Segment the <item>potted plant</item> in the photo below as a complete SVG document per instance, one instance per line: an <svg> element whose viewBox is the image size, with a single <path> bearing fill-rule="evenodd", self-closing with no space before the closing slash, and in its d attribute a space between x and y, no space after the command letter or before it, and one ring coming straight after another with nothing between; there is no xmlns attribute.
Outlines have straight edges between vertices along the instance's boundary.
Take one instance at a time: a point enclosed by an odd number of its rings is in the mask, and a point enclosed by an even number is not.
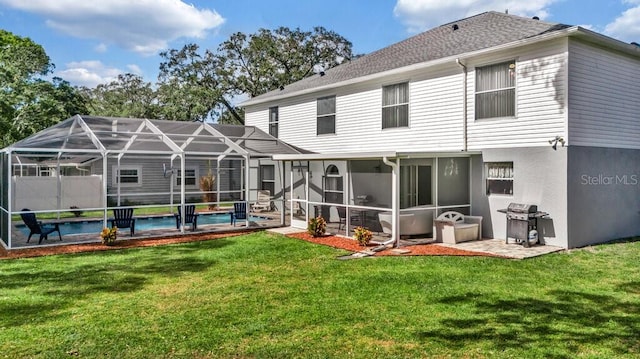
<svg viewBox="0 0 640 359"><path fill-rule="evenodd" d="M359 226L354 229L354 236L355 238L361 246L367 246L371 240L372 238L372 232L366 228Z"/></svg>
<svg viewBox="0 0 640 359"><path fill-rule="evenodd" d="M309 221L307 229L308 233L314 237L319 237L324 235L326 231L326 222L322 216L319 216L314 218L310 218Z"/></svg>
<svg viewBox="0 0 640 359"><path fill-rule="evenodd" d="M102 240L102 243L108 246L114 245L117 238L117 227L113 226L115 227L110 228L110 229L105 227L102 231L101 230L100 236Z"/></svg>

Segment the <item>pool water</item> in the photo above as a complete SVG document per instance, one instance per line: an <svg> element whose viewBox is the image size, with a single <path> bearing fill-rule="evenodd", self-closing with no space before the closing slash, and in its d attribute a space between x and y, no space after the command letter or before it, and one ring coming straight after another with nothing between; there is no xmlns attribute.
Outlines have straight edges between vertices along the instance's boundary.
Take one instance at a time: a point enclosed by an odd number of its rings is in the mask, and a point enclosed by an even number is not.
<svg viewBox="0 0 640 359"><path fill-rule="evenodd" d="M59 226L62 235L85 234L97 234L103 229L103 222L100 220L88 220L86 221L60 222ZM159 217L135 217L135 231L139 231L157 229L176 229L176 221L174 216L161 216ZM230 224L230 213L213 213L211 214L200 214L198 217L198 226L204 225L221 224ZM29 230L23 223L16 225L25 236L28 236ZM265 220L265 217L251 216L249 218L250 221L256 221ZM186 226L190 229L190 224Z"/></svg>

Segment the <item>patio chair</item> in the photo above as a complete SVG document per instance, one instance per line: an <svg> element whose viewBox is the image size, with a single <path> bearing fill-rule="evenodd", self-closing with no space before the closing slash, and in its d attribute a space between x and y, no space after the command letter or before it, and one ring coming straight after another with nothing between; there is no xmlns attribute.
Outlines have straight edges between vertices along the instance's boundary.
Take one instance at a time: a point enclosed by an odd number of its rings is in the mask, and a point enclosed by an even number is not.
<svg viewBox="0 0 640 359"><path fill-rule="evenodd" d="M185 225L190 224L192 225L192 231L195 231L197 229L197 225L198 213L195 212L195 205L184 205L185 211L184 221ZM181 206L177 206L177 213L174 214L176 221L176 226L179 230L182 223Z"/></svg>
<svg viewBox="0 0 640 359"><path fill-rule="evenodd" d="M231 215L231 221L234 226L236 225L238 219L239 220L245 220L247 219L246 202L234 202L234 211Z"/></svg>
<svg viewBox="0 0 640 359"><path fill-rule="evenodd" d="M135 233L135 218L133 218L133 208L120 208L118 209L113 209L114 218L111 221L111 227L116 227L119 229L126 228L130 228L130 234L132 237Z"/></svg>
<svg viewBox="0 0 640 359"><path fill-rule="evenodd" d="M257 192L258 198L257 196L257 201L251 204L251 210L254 211L260 210L260 211L264 210L269 211L271 210L271 198L270 191L268 190L260 190Z"/></svg>
<svg viewBox="0 0 640 359"><path fill-rule="evenodd" d="M38 244L41 244L43 240L48 240L48 235L54 232L58 232L59 238L61 242L62 240L61 235L58 223L44 224L36 219L36 215L29 209L25 208L20 211L28 213L21 213L20 215L23 221L30 231L27 241L27 243L31 240L32 235L36 234L40 235Z"/></svg>
<svg viewBox="0 0 640 359"><path fill-rule="evenodd" d="M344 207L336 207L339 219L339 225L338 229L340 230L344 227L342 226L346 226L346 208Z"/></svg>
<svg viewBox="0 0 640 359"><path fill-rule="evenodd" d="M434 240L445 243L455 244L457 243L481 239L482 220L482 216L476 216L464 215L458 212L453 211L449 211L441 214L433 221L434 225Z"/></svg>

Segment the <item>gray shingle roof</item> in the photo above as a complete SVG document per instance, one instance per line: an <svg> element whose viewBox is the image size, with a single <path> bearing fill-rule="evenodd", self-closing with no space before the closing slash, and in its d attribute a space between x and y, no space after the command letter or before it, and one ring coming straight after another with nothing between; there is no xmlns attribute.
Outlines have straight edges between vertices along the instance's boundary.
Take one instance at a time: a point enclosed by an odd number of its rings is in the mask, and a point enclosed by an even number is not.
<svg viewBox="0 0 640 359"><path fill-rule="evenodd" d="M562 24L552 23L496 12L486 12L480 14L439 26L392 45L327 70L324 76L315 75L285 86L283 90L275 90L248 100L248 102L267 100L272 97L293 94L299 91L307 90L411 65L476 51L565 29L571 26ZM454 23L458 28L453 30Z"/></svg>

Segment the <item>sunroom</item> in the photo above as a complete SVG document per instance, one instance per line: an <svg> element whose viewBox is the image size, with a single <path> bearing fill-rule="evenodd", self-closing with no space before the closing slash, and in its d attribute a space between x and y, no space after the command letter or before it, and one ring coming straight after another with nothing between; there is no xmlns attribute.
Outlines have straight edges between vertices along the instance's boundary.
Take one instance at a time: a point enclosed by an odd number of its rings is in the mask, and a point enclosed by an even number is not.
<svg viewBox="0 0 640 359"><path fill-rule="evenodd" d="M1 195L0 234L4 248L38 246L38 239L27 242L29 232L20 216L27 213L34 214L41 222L63 224L62 241L58 241L58 233L49 237L43 244L63 244L99 240L99 231L109 225L114 209L132 208L137 219L136 235L142 236L185 232L184 217L175 216L179 208L183 214L186 205L195 205L199 213L198 230L216 230L229 225L234 202L244 202L247 213L263 185L273 189L270 198L275 194L278 163L271 160L274 154L301 154L300 150L286 144L255 127L129 118L118 118L77 115L2 150L0 156ZM283 205L275 202L259 216L249 216L234 225L254 226L283 225L285 214L277 211Z"/></svg>

